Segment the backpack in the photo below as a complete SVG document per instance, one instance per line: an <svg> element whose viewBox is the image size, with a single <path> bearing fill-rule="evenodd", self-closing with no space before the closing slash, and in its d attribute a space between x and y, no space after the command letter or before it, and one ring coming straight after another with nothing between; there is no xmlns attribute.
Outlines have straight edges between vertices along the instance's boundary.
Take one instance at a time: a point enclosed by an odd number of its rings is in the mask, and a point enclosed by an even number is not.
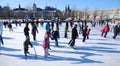
<svg viewBox="0 0 120 66"><path fill-rule="evenodd" d="M55 31L52 31L52 32L50 36L50 37L53 41L55 38L54 39L55 35Z"/></svg>

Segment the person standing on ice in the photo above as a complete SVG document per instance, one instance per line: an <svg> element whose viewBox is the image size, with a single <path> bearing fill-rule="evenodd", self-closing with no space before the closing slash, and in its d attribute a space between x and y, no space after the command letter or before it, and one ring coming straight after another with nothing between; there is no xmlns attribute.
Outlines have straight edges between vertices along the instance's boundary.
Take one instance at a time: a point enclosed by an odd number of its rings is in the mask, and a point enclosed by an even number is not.
<svg viewBox="0 0 120 66"><path fill-rule="evenodd" d="M3 25L4 24L0 23L0 44L1 42L3 46L4 44L2 36L3 29Z"/></svg>
<svg viewBox="0 0 120 66"><path fill-rule="evenodd" d="M56 26L56 31L51 32L53 33L53 37L55 41L55 46L59 47L58 42L59 37L60 38L59 32L59 28L57 27Z"/></svg>
<svg viewBox="0 0 120 66"><path fill-rule="evenodd" d="M108 24L100 31L102 32L101 37L102 35L105 39L107 35L107 33L108 33L110 29Z"/></svg>
<svg viewBox="0 0 120 66"><path fill-rule="evenodd" d="M65 25L64 34L64 38L67 38L67 27Z"/></svg>
<svg viewBox="0 0 120 66"><path fill-rule="evenodd" d="M30 39L29 34L29 30L30 30L28 26L30 24L27 23L24 29L24 36L25 34L27 40L27 38Z"/></svg>
<svg viewBox="0 0 120 66"><path fill-rule="evenodd" d="M79 21L78 21L79 33L80 35L82 32L82 26Z"/></svg>
<svg viewBox="0 0 120 66"><path fill-rule="evenodd" d="M114 34L113 39L116 39L117 35L119 35L120 33L120 23L118 23L114 28Z"/></svg>
<svg viewBox="0 0 120 66"><path fill-rule="evenodd" d="M54 28L54 20L52 20L51 25L52 29L51 27L52 31Z"/></svg>
<svg viewBox="0 0 120 66"><path fill-rule="evenodd" d="M89 30L88 28L86 32L87 38L88 39L89 39L89 35L91 30L89 27Z"/></svg>
<svg viewBox="0 0 120 66"><path fill-rule="evenodd" d="M49 46L50 40L49 42L50 32L52 30L47 30L45 34L44 39L42 46L44 50L44 56L46 57L51 54L48 53Z"/></svg>
<svg viewBox="0 0 120 66"><path fill-rule="evenodd" d="M13 33L12 24L10 23L8 23L8 27L10 32L12 31Z"/></svg>
<svg viewBox="0 0 120 66"><path fill-rule="evenodd" d="M2 44L3 46L4 44L3 39L1 35L0 36L0 41Z"/></svg>
<svg viewBox="0 0 120 66"><path fill-rule="evenodd" d="M33 40L36 41L36 31L38 33L37 27L36 24L33 24L32 29Z"/></svg>
<svg viewBox="0 0 120 66"><path fill-rule="evenodd" d="M71 39L68 44L70 47L74 49L75 44L75 40L78 36L77 27L76 23L72 29L71 35Z"/></svg>
<svg viewBox="0 0 120 66"><path fill-rule="evenodd" d="M24 53L26 57L28 53L29 55L28 49L29 51L29 44L32 48L33 46L30 41L28 37L24 42Z"/></svg>
<svg viewBox="0 0 120 66"><path fill-rule="evenodd" d="M50 28L50 25L48 21L45 27L45 28L47 32Z"/></svg>
<svg viewBox="0 0 120 66"><path fill-rule="evenodd" d="M85 23L85 25L82 24L82 34L83 38L82 42L85 42L87 34L86 34L88 27Z"/></svg>

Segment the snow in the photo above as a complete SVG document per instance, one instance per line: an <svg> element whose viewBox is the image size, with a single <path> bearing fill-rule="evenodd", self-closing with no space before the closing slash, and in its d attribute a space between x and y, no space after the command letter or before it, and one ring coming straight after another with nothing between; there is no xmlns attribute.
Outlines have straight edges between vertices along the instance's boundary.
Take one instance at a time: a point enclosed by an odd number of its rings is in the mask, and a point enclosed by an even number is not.
<svg viewBox="0 0 120 66"><path fill-rule="evenodd" d="M23 43L25 39L25 37L23 31L25 25L23 23L21 27L20 26L16 27L13 23L13 32L9 32L9 29L7 28L3 28L3 35L4 45L1 45L0 50L1 48L0 57L0 66L40 66L38 65L43 66L120 66L120 36L116 36L118 37L114 40L112 39L113 33L111 32L108 33L107 38L105 38L101 37L101 35L100 31L102 27L100 26L93 27L89 26L91 28L90 39L86 40L86 42L84 43L82 43L82 37L80 34L78 39L76 39L76 49L74 50L68 47L67 43L69 42L70 38L70 32L68 32L68 38L64 38L64 28L65 24L64 23L61 27L60 25L60 36L59 43L60 47L56 47L55 44L54 40L51 40L50 46L52 50L49 51L50 55L48 58L45 58L44 55L42 46L41 46L42 44L45 32L45 27L38 26L39 33L37 35L37 41L33 41L33 37L30 31L30 38L31 42L35 48L35 49L37 53L37 59L35 56L34 48L31 48L29 49L30 55L29 54L26 61L24 56L23 49ZM29 25L30 30L31 30L31 25ZM70 28L69 29L70 31Z"/></svg>

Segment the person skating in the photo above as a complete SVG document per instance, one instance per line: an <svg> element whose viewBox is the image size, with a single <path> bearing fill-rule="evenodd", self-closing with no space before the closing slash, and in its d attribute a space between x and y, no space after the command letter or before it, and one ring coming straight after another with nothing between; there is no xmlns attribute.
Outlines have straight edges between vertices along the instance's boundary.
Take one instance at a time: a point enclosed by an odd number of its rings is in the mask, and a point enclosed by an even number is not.
<svg viewBox="0 0 120 66"><path fill-rule="evenodd" d="M0 36L0 41L2 44L3 46L4 44L3 39L1 35Z"/></svg>
<svg viewBox="0 0 120 66"><path fill-rule="evenodd" d="M79 32L80 35L82 32L82 24L81 26L80 22L78 22Z"/></svg>
<svg viewBox="0 0 120 66"><path fill-rule="evenodd" d="M64 38L67 38L67 27L65 27L64 34Z"/></svg>
<svg viewBox="0 0 120 66"><path fill-rule="evenodd" d="M54 28L54 21L52 20L51 25L52 29L51 27L52 31Z"/></svg>
<svg viewBox="0 0 120 66"><path fill-rule="evenodd" d="M56 31L53 31L53 37L55 41L55 45L58 47L59 47L58 42L59 37L60 38L59 32L59 28L56 27Z"/></svg>
<svg viewBox="0 0 120 66"><path fill-rule="evenodd" d="M24 42L24 53L26 57L28 53L29 55L28 49L29 51L29 44L32 48L33 46L30 41L28 37Z"/></svg>
<svg viewBox="0 0 120 66"><path fill-rule="evenodd" d="M33 40L36 41L36 31L38 33L37 27L36 24L33 24L32 30Z"/></svg>
<svg viewBox="0 0 120 66"><path fill-rule="evenodd" d="M86 25L82 25L82 34L83 38L82 42L85 42L87 34L86 34L88 26Z"/></svg>
<svg viewBox="0 0 120 66"><path fill-rule="evenodd" d="M90 28L86 31L87 39L89 39L89 35L91 30Z"/></svg>
<svg viewBox="0 0 120 66"><path fill-rule="evenodd" d="M13 33L12 24L10 23L8 23L8 27L10 32L12 31Z"/></svg>
<svg viewBox="0 0 120 66"><path fill-rule="evenodd" d="M50 23L48 21L45 27L46 31L50 30Z"/></svg>
<svg viewBox="0 0 120 66"><path fill-rule="evenodd" d="M118 23L114 28L114 34L113 39L116 39L117 35L119 35L120 33L120 24Z"/></svg>
<svg viewBox="0 0 120 66"><path fill-rule="evenodd" d="M24 29L24 34L26 37L26 38L30 39L29 34L29 30L30 30L28 26L28 23L27 23Z"/></svg>
<svg viewBox="0 0 120 66"><path fill-rule="evenodd" d="M100 31L102 32L101 37L102 35L105 39L107 35L107 33L108 33L110 29L108 24Z"/></svg>
<svg viewBox="0 0 120 66"><path fill-rule="evenodd" d="M75 49L74 45L75 47L75 40L78 36L77 27L76 23L72 29L71 35L71 39L68 44L71 48Z"/></svg>
<svg viewBox="0 0 120 66"><path fill-rule="evenodd" d="M44 40L42 46L44 50L44 56L46 57L51 54L48 53L48 51L49 47L50 49L49 45L50 43L49 38L50 34L50 30L49 30L45 33Z"/></svg>

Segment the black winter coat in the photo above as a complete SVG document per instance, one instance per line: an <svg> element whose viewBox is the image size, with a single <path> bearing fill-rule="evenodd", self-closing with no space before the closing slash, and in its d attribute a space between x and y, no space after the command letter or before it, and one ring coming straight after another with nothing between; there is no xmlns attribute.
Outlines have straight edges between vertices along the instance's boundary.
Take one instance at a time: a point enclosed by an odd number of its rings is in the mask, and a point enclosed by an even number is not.
<svg viewBox="0 0 120 66"><path fill-rule="evenodd" d="M118 25L117 24L114 28L114 34L119 34L120 32L120 26Z"/></svg>
<svg viewBox="0 0 120 66"><path fill-rule="evenodd" d="M59 35L59 31L55 31L54 34L55 32L54 37L54 39L56 39L60 37Z"/></svg>
<svg viewBox="0 0 120 66"><path fill-rule="evenodd" d="M76 39L78 37L78 33L76 28L75 26L72 30L71 39Z"/></svg>
<svg viewBox="0 0 120 66"><path fill-rule="evenodd" d="M83 26L82 29L82 35L84 36L88 35L86 34L87 30L87 26Z"/></svg>
<svg viewBox="0 0 120 66"><path fill-rule="evenodd" d="M29 28L27 27L24 28L24 33L25 35L29 35Z"/></svg>

